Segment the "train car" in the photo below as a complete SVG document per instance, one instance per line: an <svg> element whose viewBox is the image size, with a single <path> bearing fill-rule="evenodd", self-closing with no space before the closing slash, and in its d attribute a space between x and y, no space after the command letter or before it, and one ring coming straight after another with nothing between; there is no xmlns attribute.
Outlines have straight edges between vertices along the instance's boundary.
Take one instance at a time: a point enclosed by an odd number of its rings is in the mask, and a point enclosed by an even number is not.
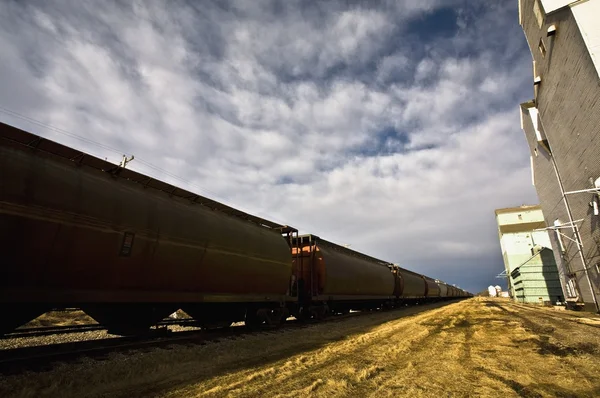
<svg viewBox="0 0 600 398"><path fill-rule="evenodd" d="M0 332L7 332L56 306L80 307L112 332L125 334L145 329L181 307L202 324L227 323L243 320L251 322L266 311L279 311L288 298L292 269L289 241L294 229L259 218L57 143L2 124L0 130L0 300L3 321Z"/></svg>
<svg viewBox="0 0 600 398"><path fill-rule="evenodd" d="M425 281L427 287L425 296L429 298L439 298L440 296L440 290L439 286L435 281L435 280L431 278L426 276L422 276Z"/></svg>
<svg viewBox="0 0 600 398"><path fill-rule="evenodd" d="M177 309L183 309L204 327L225 326L241 320L250 326L281 323L290 312L300 318L319 318L333 312L390 307L404 303L433 301L440 298L442 290L433 279L335 244L313 235L300 236L294 228L257 217L55 142L0 123L0 287L1 335L9 332L52 308L79 307L115 334L140 334ZM448 286L448 297L457 297L460 290Z"/></svg>
<svg viewBox="0 0 600 398"><path fill-rule="evenodd" d="M329 311L340 312L369 308L376 308L385 304L392 305L394 299L395 277L390 264L320 238L315 235L302 235L293 241L292 250L295 280L294 294L298 296L302 316L320 317Z"/></svg>
<svg viewBox="0 0 600 398"><path fill-rule="evenodd" d="M420 274L410 271L401 267L397 267L397 286L396 291L398 300L404 303L416 302L426 297L427 287L426 282Z"/></svg>
<svg viewBox="0 0 600 398"><path fill-rule="evenodd" d="M457 295L457 289L454 287L450 285L448 285L448 296L451 297L456 297Z"/></svg>
<svg viewBox="0 0 600 398"><path fill-rule="evenodd" d="M442 281L436 280L436 282L438 285L440 290L440 294L439 297L446 299L448 296L448 285Z"/></svg>

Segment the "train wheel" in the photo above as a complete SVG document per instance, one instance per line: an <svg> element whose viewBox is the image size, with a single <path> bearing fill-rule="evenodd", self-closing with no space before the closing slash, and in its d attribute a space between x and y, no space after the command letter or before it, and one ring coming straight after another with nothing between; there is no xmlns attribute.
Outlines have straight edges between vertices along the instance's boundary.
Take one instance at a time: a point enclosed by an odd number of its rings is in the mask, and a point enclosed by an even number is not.
<svg viewBox="0 0 600 398"><path fill-rule="evenodd" d="M259 314L258 315L259 310L248 308L246 313L245 320L245 326L250 329L255 329L260 328L260 327L263 323L263 318L262 320Z"/></svg>
<svg viewBox="0 0 600 398"><path fill-rule="evenodd" d="M148 333L150 328L169 315L176 311L177 307L170 304L161 304L141 303L137 304L129 303L101 303L99 304L85 304L81 307L85 312L99 323L107 328L108 333L120 335L139 335Z"/></svg>
<svg viewBox="0 0 600 398"><path fill-rule="evenodd" d="M310 321L310 320L312 316L311 311L306 307L300 307L297 314L295 316L297 320L304 323Z"/></svg>
<svg viewBox="0 0 600 398"><path fill-rule="evenodd" d="M203 329L210 330L226 328L230 327L233 323L234 322L228 321L220 321L218 322L213 322L202 324L201 326Z"/></svg>

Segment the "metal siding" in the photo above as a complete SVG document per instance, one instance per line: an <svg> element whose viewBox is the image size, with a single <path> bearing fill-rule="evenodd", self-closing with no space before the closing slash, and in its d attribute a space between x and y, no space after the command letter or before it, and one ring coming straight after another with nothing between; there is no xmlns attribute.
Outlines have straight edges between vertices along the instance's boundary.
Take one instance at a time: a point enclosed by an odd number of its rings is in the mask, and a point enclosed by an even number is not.
<svg viewBox="0 0 600 398"><path fill-rule="evenodd" d="M511 275L514 285L514 296L517 301L528 302L539 302L540 296L543 301L562 301L564 297L553 255L549 250L544 250L532 258L525 264L514 271Z"/></svg>

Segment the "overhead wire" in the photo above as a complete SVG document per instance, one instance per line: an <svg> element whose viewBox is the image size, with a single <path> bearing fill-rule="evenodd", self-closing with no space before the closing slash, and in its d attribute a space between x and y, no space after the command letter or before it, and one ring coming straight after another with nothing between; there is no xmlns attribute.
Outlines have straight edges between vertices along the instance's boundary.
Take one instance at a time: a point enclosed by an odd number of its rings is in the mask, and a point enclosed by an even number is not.
<svg viewBox="0 0 600 398"><path fill-rule="evenodd" d="M51 125L9 109L0 105L0 112L4 113L55 132L82 141L86 143L120 155L124 152L110 146L79 135ZM147 161L140 157L136 156L134 161L141 163L147 167L186 184L206 196L206 192L210 194L214 200L217 200L227 205L225 200L216 193L204 188L198 186L190 181ZM286 224L262 212L254 212L254 214L262 218L284 225ZM149 174L149 176L158 179L156 175L152 175L144 171L145 174ZM232 207L240 207L235 205L229 205Z"/></svg>

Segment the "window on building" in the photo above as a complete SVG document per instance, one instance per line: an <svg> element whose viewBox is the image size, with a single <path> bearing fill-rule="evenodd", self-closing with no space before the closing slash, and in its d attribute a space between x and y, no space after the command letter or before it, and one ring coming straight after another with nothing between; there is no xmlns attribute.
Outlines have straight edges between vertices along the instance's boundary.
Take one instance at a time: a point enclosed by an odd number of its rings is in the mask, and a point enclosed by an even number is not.
<svg viewBox="0 0 600 398"><path fill-rule="evenodd" d="M538 48L543 58L545 58L546 53L546 49L542 38L541 37L538 46Z"/></svg>
<svg viewBox="0 0 600 398"><path fill-rule="evenodd" d="M539 0L535 0L534 2L533 11L535 16L538 23L539 28L541 28L543 23L544 16L540 4Z"/></svg>

